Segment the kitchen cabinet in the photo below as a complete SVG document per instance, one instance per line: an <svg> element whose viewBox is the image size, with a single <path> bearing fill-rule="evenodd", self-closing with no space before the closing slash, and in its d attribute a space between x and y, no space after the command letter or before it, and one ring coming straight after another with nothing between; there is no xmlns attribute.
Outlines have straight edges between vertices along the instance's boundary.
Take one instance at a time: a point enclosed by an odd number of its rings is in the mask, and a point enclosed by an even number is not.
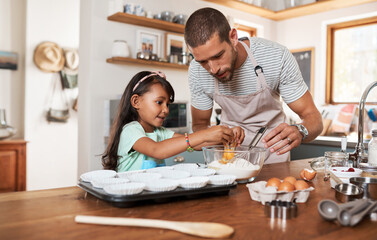
<svg viewBox="0 0 377 240"><path fill-rule="evenodd" d="M123 23L141 26L151 28L177 33L183 34L185 26L184 25L170 22L138 16L125 13L119 12L107 17L108 20ZM113 57L106 60L108 63L119 64L141 64L145 65L146 64L154 66L171 68L187 70L188 69L188 65L177 64L164 62L155 61L139 59L119 57Z"/></svg>
<svg viewBox="0 0 377 240"><path fill-rule="evenodd" d="M7 140L3 141L0 141L0 193L4 192L21 191L26 190L26 141L22 140Z"/></svg>

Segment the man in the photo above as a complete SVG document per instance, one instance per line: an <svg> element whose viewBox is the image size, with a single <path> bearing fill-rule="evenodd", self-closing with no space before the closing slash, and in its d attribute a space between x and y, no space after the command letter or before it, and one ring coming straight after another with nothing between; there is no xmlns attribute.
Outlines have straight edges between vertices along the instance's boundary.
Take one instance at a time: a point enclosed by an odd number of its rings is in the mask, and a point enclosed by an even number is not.
<svg viewBox="0 0 377 240"><path fill-rule="evenodd" d="M189 70L189 82L191 97L192 126L194 131L209 127L214 100L222 107L221 120L222 124L233 126L241 126L245 132L245 137L241 139L242 145L250 144L257 131L263 126L267 126L267 132L258 146L263 146L271 149L267 163L283 162L289 160L289 151L303 142L308 142L316 138L322 130L322 118L314 103L300 72L296 61L287 48L277 43L260 38L246 38L239 42L236 29L231 29L225 16L214 8L204 8L196 11L189 17L185 29L185 40L190 51L196 59L191 62ZM294 112L298 114L302 121L299 125L288 125L282 107L280 96Z"/></svg>

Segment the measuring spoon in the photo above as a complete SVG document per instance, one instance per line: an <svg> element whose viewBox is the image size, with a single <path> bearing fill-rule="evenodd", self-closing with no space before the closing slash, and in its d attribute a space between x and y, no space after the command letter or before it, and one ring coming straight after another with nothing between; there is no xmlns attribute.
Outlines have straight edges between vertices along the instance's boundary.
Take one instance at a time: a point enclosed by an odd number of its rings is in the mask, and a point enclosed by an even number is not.
<svg viewBox="0 0 377 240"><path fill-rule="evenodd" d="M354 215L351 217L350 226L354 226L360 222L366 214L370 213L376 206L377 204L377 202L375 201L371 203L364 211L360 212L359 213Z"/></svg>
<svg viewBox="0 0 377 240"><path fill-rule="evenodd" d="M332 200L326 199L319 202L318 207L319 214L326 220L331 221L336 219L338 215L338 214L341 210L346 209L353 207L360 202L365 202L368 200L364 199L360 199L342 204L338 204L334 201Z"/></svg>
<svg viewBox="0 0 377 240"><path fill-rule="evenodd" d="M346 226L350 225L352 216L358 213L367 208L371 204L368 199L361 199L365 201L359 201L350 209L343 209L338 212L337 218L340 224L344 226Z"/></svg>

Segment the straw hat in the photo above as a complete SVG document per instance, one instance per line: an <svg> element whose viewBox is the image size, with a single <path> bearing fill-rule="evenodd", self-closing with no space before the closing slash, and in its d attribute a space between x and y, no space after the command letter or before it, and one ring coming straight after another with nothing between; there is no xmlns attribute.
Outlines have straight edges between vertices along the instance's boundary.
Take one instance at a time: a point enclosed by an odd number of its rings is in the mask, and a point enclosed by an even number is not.
<svg viewBox="0 0 377 240"><path fill-rule="evenodd" d="M67 74L74 75L78 73L79 60L79 56L77 50L75 49L70 48L66 48L65 50L64 48L65 60L65 66L63 71L67 72L65 73Z"/></svg>
<svg viewBox="0 0 377 240"><path fill-rule="evenodd" d="M65 61L65 59L63 51L56 43L50 42L43 42L37 46L34 52L34 61L37 67L41 70L45 72L58 72L63 69Z"/></svg>

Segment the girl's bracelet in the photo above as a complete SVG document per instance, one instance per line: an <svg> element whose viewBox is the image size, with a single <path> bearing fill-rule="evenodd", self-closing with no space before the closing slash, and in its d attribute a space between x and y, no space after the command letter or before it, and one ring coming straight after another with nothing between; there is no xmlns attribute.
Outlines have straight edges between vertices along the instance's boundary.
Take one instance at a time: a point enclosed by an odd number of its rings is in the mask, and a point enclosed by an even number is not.
<svg viewBox="0 0 377 240"><path fill-rule="evenodd" d="M194 150L191 146L189 142L188 135L189 134L185 133L185 137L188 148L187 146L187 152L193 152Z"/></svg>

